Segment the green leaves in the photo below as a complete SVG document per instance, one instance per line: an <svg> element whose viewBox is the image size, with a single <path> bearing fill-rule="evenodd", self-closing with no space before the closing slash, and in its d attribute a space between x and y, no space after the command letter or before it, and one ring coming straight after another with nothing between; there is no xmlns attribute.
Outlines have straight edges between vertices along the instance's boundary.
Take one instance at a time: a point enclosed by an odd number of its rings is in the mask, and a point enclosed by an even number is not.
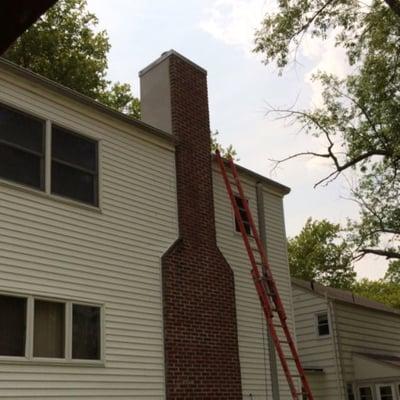
<svg viewBox="0 0 400 400"><path fill-rule="evenodd" d="M351 248L341 236L341 230L340 225L332 223L326 220L314 221L310 217L302 230L298 235L288 241L288 246L289 264L291 275L300 279L317 281L325 285L340 288L350 288L355 281L355 273L352 264L352 253Z"/></svg>
<svg viewBox="0 0 400 400"><path fill-rule="evenodd" d="M139 101L133 95L129 84L111 83L106 77L108 65L107 56L111 46L106 32L97 30L98 21L97 17L88 11L86 0L59 0L39 21L26 31L5 54L6 58L20 65L79 92L106 104L113 108L136 117L140 116Z"/></svg>
<svg viewBox="0 0 400 400"><path fill-rule="evenodd" d="M392 259L400 259L400 182L399 178L400 158L400 0L375 0L370 4L354 0L326 0L322 1L294 0L287 5L281 1L278 13L266 15L261 27L256 34L256 52L263 53L266 62L275 62L281 70L293 59L305 35L324 39L329 34L336 34L336 45L346 49L348 65L352 66L351 73L343 80L322 71L313 77L322 84L323 104L316 108L301 110L274 110L300 124L304 133L323 138L326 143L326 152L309 151L286 157L283 161L302 155L311 155L332 160L332 172L315 184L328 183L349 169L357 180L350 190L352 197L360 206L359 220L350 222L348 227L354 246L360 257L366 254L376 254Z"/></svg>
<svg viewBox="0 0 400 400"><path fill-rule="evenodd" d="M400 285L397 283L388 281L384 279L374 281L366 279L364 279L359 282L357 282L353 288L353 293L358 295L364 297L377 301L392 307L400 309Z"/></svg>

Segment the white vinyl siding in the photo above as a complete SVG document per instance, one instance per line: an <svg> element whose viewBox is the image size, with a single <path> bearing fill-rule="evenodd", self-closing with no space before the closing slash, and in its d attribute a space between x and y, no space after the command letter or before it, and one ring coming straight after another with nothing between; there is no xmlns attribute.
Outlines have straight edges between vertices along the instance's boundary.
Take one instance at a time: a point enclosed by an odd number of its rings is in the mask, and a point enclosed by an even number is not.
<svg viewBox="0 0 400 400"><path fill-rule="evenodd" d="M0 398L25 400L74 398L109 399L164 399L164 372L160 258L177 237L176 199L174 153L172 145L163 140L73 101L0 69L0 101L54 122L100 141L100 209L84 206L0 182L0 291L80 302L104 304L105 345L104 366L59 365L42 363L34 366L28 362L8 363L0 362Z"/></svg>
<svg viewBox="0 0 400 400"><path fill-rule="evenodd" d="M264 202L264 215L266 227L267 253L273 274L288 318L287 323L295 341L295 334L292 298L292 294L287 252L287 242L285 230L285 225L283 205L283 199L273 191L265 187L263 192ZM279 377L279 391L281 400L291 399L291 396L286 378L280 364L278 356L277 361ZM288 362L291 371L294 375L298 375L297 370L293 361ZM286 340L281 328L277 328L277 333L282 340ZM287 344L282 344L285 354L289 355L291 354Z"/></svg>
<svg viewBox="0 0 400 400"><path fill-rule="evenodd" d="M340 373L337 367L337 363L335 356L333 335L318 337L316 325L316 315L323 313L329 313L328 301L324 298L304 289L300 288L293 284L293 298L298 349L304 368L318 368L323 369L323 373L308 373L307 375L314 396L316 400L333 400L344 399L341 387ZM332 322L330 326L332 331Z"/></svg>
<svg viewBox="0 0 400 400"><path fill-rule="evenodd" d="M233 269L235 280L239 349L242 383L243 399L250 399L252 394L254 400L259 399L272 398L271 385L271 375L269 362L267 329L257 293L250 272L250 263L240 234L236 232L233 214L223 181L216 165L214 165L214 194L218 245L222 252ZM286 250L286 241L283 217L282 197L267 186L264 195L264 203L266 226L267 245L272 268L284 303L287 311L289 325L293 327L290 284ZM241 180L256 224L258 220L256 188L256 180L241 173ZM290 399L286 380L281 372L279 379L281 383L281 400L286 400Z"/></svg>
<svg viewBox="0 0 400 400"><path fill-rule="evenodd" d="M344 371L344 376L346 381L352 381L354 378L353 353L377 353L391 355L395 354L400 355L400 343L399 339L400 325L400 316L398 315L370 309L337 301L335 304L336 324L339 335L339 342Z"/></svg>

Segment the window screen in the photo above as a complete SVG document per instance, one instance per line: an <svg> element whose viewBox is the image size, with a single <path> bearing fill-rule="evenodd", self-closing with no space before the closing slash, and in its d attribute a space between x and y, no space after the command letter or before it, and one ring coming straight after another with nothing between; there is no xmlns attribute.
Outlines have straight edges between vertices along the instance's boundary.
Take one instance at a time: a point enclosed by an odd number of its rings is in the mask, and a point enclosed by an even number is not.
<svg viewBox="0 0 400 400"><path fill-rule="evenodd" d="M0 105L0 177L12 181L39 189L44 189L44 121L32 117Z"/></svg>
<svg viewBox="0 0 400 400"><path fill-rule="evenodd" d="M34 357L63 358L64 356L65 344L65 304L56 302L35 300L34 311Z"/></svg>
<svg viewBox="0 0 400 400"><path fill-rule="evenodd" d="M98 166L97 143L92 140L53 125L52 132L52 168L51 191L56 194L86 203L94 205L98 205Z"/></svg>
<svg viewBox="0 0 400 400"><path fill-rule="evenodd" d="M15 297L0 295L0 356L25 356L26 323L26 299L24 298Z"/></svg>
<svg viewBox="0 0 400 400"><path fill-rule="evenodd" d="M95 360L100 359L100 308L98 307L73 304L73 322L72 359L84 359Z"/></svg>
<svg viewBox="0 0 400 400"><path fill-rule="evenodd" d="M383 400L394 400L392 386L388 385L386 386L380 386L379 389L380 399Z"/></svg>
<svg viewBox="0 0 400 400"><path fill-rule="evenodd" d="M359 388L360 400L373 400L372 388L370 387L361 387Z"/></svg>
<svg viewBox="0 0 400 400"><path fill-rule="evenodd" d="M328 315L327 313L317 314L317 323L318 335L321 336L325 336L330 334L329 327Z"/></svg>
<svg viewBox="0 0 400 400"><path fill-rule="evenodd" d="M235 200L239 210L243 223L247 236L251 234L251 229L249 219L242 200L239 196L235 196ZM240 227L237 219L235 216L235 227L236 231L240 232ZM244 200L247 201L249 200Z"/></svg>

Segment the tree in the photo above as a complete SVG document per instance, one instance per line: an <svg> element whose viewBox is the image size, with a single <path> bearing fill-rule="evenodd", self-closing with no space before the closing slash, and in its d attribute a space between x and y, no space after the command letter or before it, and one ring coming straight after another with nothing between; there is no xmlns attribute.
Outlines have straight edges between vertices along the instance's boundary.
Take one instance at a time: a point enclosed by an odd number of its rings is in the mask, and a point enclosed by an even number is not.
<svg viewBox="0 0 400 400"><path fill-rule="evenodd" d="M231 158L236 161L239 161L236 150L234 149L232 145L230 145L226 148L222 147L218 142L217 137L219 135L219 131L217 130L213 132L211 132L211 151L214 152L218 149L220 151L222 156L227 158Z"/></svg>
<svg viewBox="0 0 400 400"><path fill-rule="evenodd" d="M310 281L312 280L328 286L347 289L352 287L355 281L355 273L352 264L352 253L351 249L344 239L340 235L341 229L339 224L334 224L326 220L314 221L310 217L300 233L293 238L288 240L288 248L289 264L291 276Z"/></svg>
<svg viewBox="0 0 400 400"><path fill-rule="evenodd" d="M352 290L354 294L374 300L382 303L391 307L400 308L400 286L398 283L390 282L381 279L376 281L364 279L355 284Z"/></svg>
<svg viewBox="0 0 400 400"><path fill-rule="evenodd" d="M322 71L313 77L322 83L323 106L306 110L273 108L279 116L297 121L307 134L315 135L326 141L326 152L311 151L292 155L278 162L305 155L326 158L332 162L332 172L315 184L327 184L345 171L353 171L357 177L357 182L351 191L353 199L360 205L360 220L349 224L349 229L359 257L369 254L375 254L391 259L400 259L400 183L398 175L400 162L400 0L374 0L370 3L356 0L304 0L288 1L280 0L278 12L266 15L261 27L256 34L256 52L264 54L266 63L276 62L281 71L296 57L305 35L324 39L335 33L336 45L346 49L348 62L352 72L343 80Z"/></svg>
<svg viewBox="0 0 400 400"><path fill-rule="evenodd" d="M133 96L130 84L112 83L106 78L108 65L107 56L110 49L109 39L105 31L96 31L98 20L96 16L88 11L86 0L60 0L45 13L35 24L19 37L12 47L5 54L6 58L20 65L103 103L111 107L136 117L140 115L139 101Z"/></svg>
<svg viewBox="0 0 400 400"><path fill-rule="evenodd" d="M398 260L394 260L396 261L391 261L383 279L387 282L389 282L395 284L400 285L400 261Z"/></svg>

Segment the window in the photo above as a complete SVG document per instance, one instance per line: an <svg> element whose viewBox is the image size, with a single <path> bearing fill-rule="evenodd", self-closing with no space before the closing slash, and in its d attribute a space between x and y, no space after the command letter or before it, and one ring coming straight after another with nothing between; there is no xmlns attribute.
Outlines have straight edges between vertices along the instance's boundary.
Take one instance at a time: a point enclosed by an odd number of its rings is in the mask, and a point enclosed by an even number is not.
<svg viewBox="0 0 400 400"><path fill-rule="evenodd" d="M359 387L359 390L360 400L373 400L372 388L368 386L364 387Z"/></svg>
<svg viewBox="0 0 400 400"><path fill-rule="evenodd" d="M378 385L377 389L378 391L378 396L379 400L394 400L394 396L393 391L394 393L393 386L391 385Z"/></svg>
<svg viewBox="0 0 400 400"><path fill-rule="evenodd" d="M32 117L6 107L0 105L0 177L21 184L27 185L42 190L44 189L44 121Z"/></svg>
<svg viewBox="0 0 400 400"><path fill-rule="evenodd" d="M97 143L94 141L53 125L52 132L52 144L51 191L52 193L94 205L98 205L97 182L98 169L97 154Z"/></svg>
<svg viewBox="0 0 400 400"><path fill-rule="evenodd" d="M348 383L346 387L347 395L347 400L355 400L354 389L353 391L353 386L350 382L349 385Z"/></svg>
<svg viewBox="0 0 400 400"><path fill-rule="evenodd" d="M98 145L96 141L65 129L51 124L46 125L45 121L0 104L0 178L37 189L98 207ZM45 160L51 161L51 165L47 169ZM51 147L45 144L51 141Z"/></svg>
<svg viewBox="0 0 400 400"><path fill-rule="evenodd" d="M102 344L102 337L101 306L81 304L73 302L35 298L31 296L23 297L0 295L0 356L24 357L28 360L41 360L92 361L101 360L102 356L101 348Z"/></svg>
<svg viewBox="0 0 400 400"><path fill-rule="evenodd" d="M319 313L321 314L317 314L316 318L317 322L317 328L318 336L322 337L323 336L328 336L330 333L329 325L328 314L326 313Z"/></svg>
<svg viewBox="0 0 400 400"><path fill-rule="evenodd" d="M34 346L33 353L34 357L64 358L65 344L65 304L56 302L37 300L34 301Z"/></svg>
<svg viewBox="0 0 400 400"><path fill-rule="evenodd" d="M26 303L26 299L24 298L10 296L0 295L0 356L18 356L23 357L25 354L26 328L26 312L27 308Z"/></svg>
<svg viewBox="0 0 400 400"><path fill-rule="evenodd" d="M242 219L246 234L251 236L251 231L250 222L242 200L240 196L235 196L235 200L238 207ZM240 232L240 228L239 223L236 217L235 218L235 227L236 231ZM248 202L248 199L244 201Z"/></svg>
<svg viewBox="0 0 400 400"><path fill-rule="evenodd" d="M89 359L91 360L100 358L100 309L97 307L73 304L73 330L72 353L72 359Z"/></svg>

